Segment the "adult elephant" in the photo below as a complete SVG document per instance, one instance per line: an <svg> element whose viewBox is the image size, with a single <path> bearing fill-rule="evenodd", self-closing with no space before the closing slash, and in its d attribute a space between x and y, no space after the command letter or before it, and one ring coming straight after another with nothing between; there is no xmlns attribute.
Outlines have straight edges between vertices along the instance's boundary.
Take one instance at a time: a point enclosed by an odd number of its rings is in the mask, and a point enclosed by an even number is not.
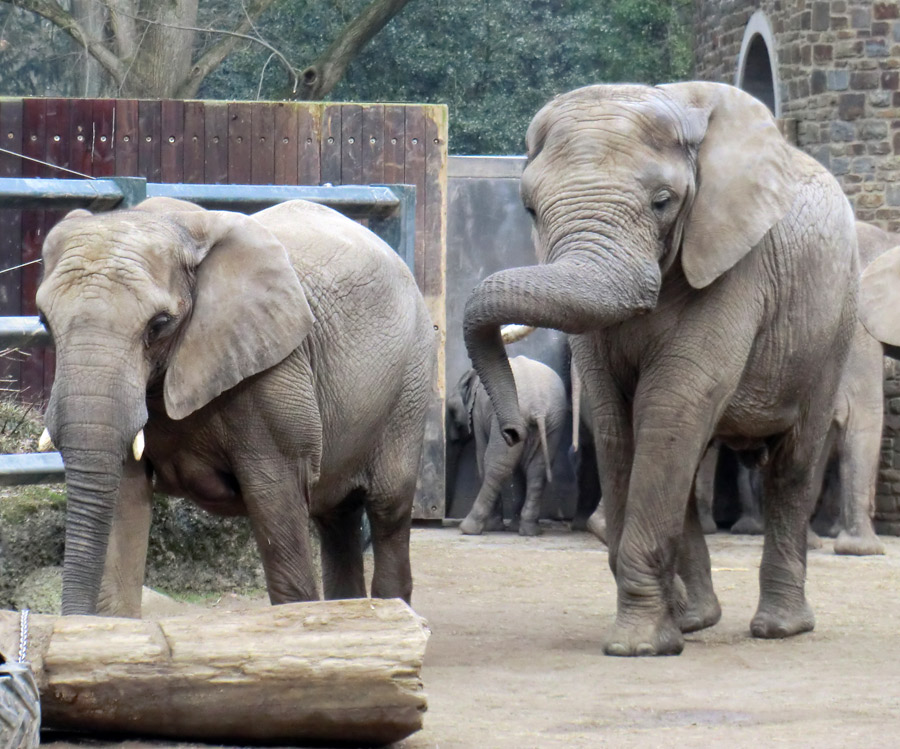
<svg viewBox="0 0 900 749"><path fill-rule="evenodd" d="M497 272L483 281L467 301L464 331L470 357L493 401L507 442L516 443L524 433L513 380L497 328L506 323L551 327L572 334L573 355L593 410L611 567L618 586L617 617L604 646L611 655L675 654L683 650L683 633L713 625L721 616L711 581L709 557L694 503L688 501L698 463L712 437L741 449L767 449L766 538L760 573L760 601L750 629L757 637L782 637L813 629L815 619L805 597L806 533L817 457L821 452L856 313L857 257L853 213L834 178L815 161L786 143L764 104L728 85L692 82L653 87L626 85L590 86L556 97L537 114L526 132L528 159L521 181L522 200L533 218L540 265Z"/></svg>
<svg viewBox="0 0 900 749"><path fill-rule="evenodd" d="M152 488L195 500L202 507L221 514L248 514L263 561L270 600L274 603L315 599L318 587L310 552L309 522L312 517L320 529L324 594L330 598L366 595L359 532L364 508L371 522L374 550L373 596L410 598L412 586L408 548L412 504L420 458L434 352L434 330L412 276L398 256L368 230L330 209L303 201L291 201L249 216L203 209L182 201L152 198L133 209L98 215L74 210L49 233L43 249L44 278L37 292L37 305L56 345L56 376L46 414L47 430L64 457L68 495L62 613L139 616Z"/></svg>

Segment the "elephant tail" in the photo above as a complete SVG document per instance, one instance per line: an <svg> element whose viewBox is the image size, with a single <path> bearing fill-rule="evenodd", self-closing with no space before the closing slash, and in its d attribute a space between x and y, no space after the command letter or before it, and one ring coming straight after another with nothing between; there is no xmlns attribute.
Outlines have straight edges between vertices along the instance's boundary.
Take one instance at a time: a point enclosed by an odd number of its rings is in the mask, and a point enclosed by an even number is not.
<svg viewBox="0 0 900 749"><path fill-rule="evenodd" d="M572 439L573 451L577 453L579 449L580 414L581 402L582 380L574 359L572 359L570 371L572 395Z"/></svg>
<svg viewBox="0 0 900 749"><path fill-rule="evenodd" d="M546 429L545 418L543 414L538 414L535 419L538 429L541 448L545 463L546 476L548 481L552 481L553 477L552 475L551 460L548 449Z"/></svg>

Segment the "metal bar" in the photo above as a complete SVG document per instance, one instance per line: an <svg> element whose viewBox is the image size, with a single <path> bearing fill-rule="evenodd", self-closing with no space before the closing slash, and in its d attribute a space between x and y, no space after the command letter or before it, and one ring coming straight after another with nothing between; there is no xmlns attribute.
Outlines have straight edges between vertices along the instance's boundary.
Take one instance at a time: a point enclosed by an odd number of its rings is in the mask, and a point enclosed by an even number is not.
<svg viewBox="0 0 900 749"><path fill-rule="evenodd" d="M191 184L147 183L147 197L169 197L195 202L206 208L248 212L253 212L287 200L302 199L326 205L354 218L390 215L400 208L400 199L390 187L376 186L330 186Z"/></svg>
<svg viewBox="0 0 900 749"><path fill-rule="evenodd" d="M18 317L0 317L0 349L23 348L48 345L51 341L49 334L36 316L22 316Z"/></svg>
<svg viewBox="0 0 900 749"><path fill-rule="evenodd" d="M64 210L79 207L84 207L94 210L105 210L113 208L124 198L121 186L110 180L85 180L42 178L0 178L0 209L60 209Z"/></svg>
<svg viewBox="0 0 900 749"><path fill-rule="evenodd" d="M64 466L59 452L51 453L13 454L0 454L0 486L7 486L61 482L65 480Z"/></svg>

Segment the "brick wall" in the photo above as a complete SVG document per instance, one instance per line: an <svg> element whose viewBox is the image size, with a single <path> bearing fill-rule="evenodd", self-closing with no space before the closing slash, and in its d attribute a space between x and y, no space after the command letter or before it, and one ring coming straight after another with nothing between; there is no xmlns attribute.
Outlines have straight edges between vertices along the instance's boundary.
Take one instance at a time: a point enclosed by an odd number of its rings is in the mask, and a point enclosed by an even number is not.
<svg viewBox="0 0 900 749"><path fill-rule="evenodd" d="M769 53L777 58L781 115L796 134L796 144L817 159L836 176L852 204L858 218L894 232L900 231L900 1L858 0L695 0L695 78L734 84L744 33L754 11L764 11L771 27L775 46ZM885 426L880 474L876 498L876 522L880 532L900 533L900 365L886 359L885 402Z"/></svg>

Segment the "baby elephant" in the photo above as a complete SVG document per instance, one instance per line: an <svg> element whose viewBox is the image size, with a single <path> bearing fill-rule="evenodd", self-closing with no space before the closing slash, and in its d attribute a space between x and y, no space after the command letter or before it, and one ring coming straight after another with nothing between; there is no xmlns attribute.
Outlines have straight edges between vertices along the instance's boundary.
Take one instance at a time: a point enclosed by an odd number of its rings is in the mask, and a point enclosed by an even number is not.
<svg viewBox="0 0 900 749"><path fill-rule="evenodd" d="M490 399L473 369L463 375L448 405L455 428L462 434L473 434L476 441L477 468L482 485L471 510L460 526L462 533L477 535L486 530L503 530L502 517L498 507L500 488L516 467L520 465L526 477L526 497L521 510L519 533L526 536L539 535L538 519L541 498L547 480L552 480L551 460L557 449L567 412L565 387L559 376L548 366L523 356L510 359L518 394L518 400L523 420L529 426L526 439L511 447L503 440Z"/></svg>

